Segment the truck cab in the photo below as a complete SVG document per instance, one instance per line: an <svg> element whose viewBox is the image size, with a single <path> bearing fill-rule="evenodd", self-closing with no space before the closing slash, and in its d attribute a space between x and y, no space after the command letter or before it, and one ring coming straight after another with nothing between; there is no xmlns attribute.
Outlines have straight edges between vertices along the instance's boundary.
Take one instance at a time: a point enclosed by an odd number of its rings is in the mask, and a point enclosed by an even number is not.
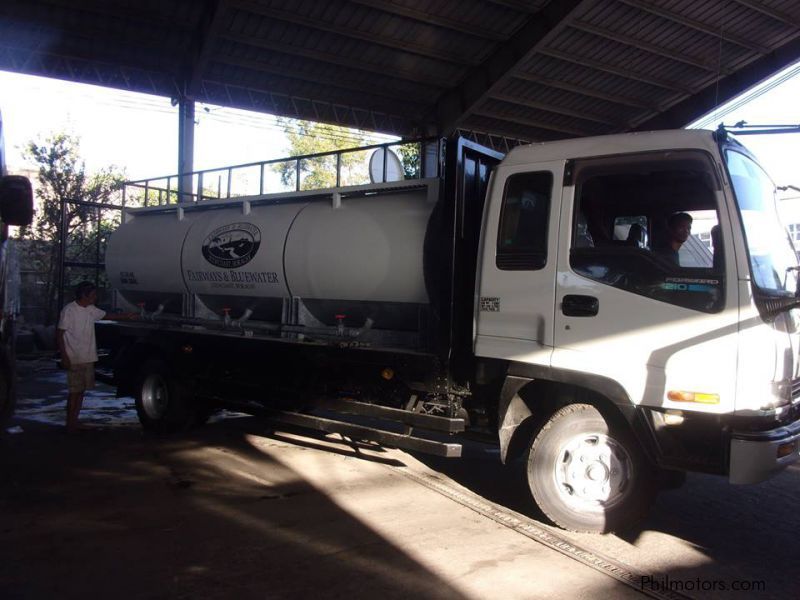
<svg viewBox="0 0 800 600"><path fill-rule="evenodd" d="M518 425L542 412L551 416L557 405L586 404L602 414L605 424L592 433L573 416L553 455L541 454L529 464L529 482L539 505L551 503L554 520L581 529L581 514L621 504L633 486L639 449L660 467L726 474L733 483L757 483L797 459L800 409L797 393L798 361L797 260L789 238L776 213L773 184L748 150L724 132L679 131L634 134L533 145L514 149L494 171L485 212L476 308L475 356L506 361L513 384L500 399L499 416L503 456L529 444L514 444ZM676 219L692 226L692 236L674 245L669 224ZM630 431L638 441L630 451L624 440ZM548 429L547 424L532 428L540 433ZM551 476L557 485L543 484Z"/></svg>

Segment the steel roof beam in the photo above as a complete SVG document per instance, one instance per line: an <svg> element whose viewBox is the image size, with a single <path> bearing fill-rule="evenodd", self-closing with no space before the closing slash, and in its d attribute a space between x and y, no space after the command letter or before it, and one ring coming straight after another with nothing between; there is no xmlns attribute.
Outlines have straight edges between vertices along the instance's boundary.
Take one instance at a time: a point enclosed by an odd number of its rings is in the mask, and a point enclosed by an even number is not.
<svg viewBox="0 0 800 600"><path fill-rule="evenodd" d="M179 68L179 63L171 57L163 57L158 65L132 61L127 57L122 58L118 56L101 61L92 56L83 56L77 52L67 52L62 48L54 49L48 36L33 41L33 49L28 42L30 38L25 38L26 46L17 45L15 40L8 40L8 36L0 41L0 46L4 46L16 52L47 57L51 60L62 58L72 61L83 61L85 65L98 66L109 71L118 71L123 68L139 70L145 72L157 72L164 76L174 80ZM99 39L96 37L92 37L90 32L73 32L79 40L86 40ZM36 29L56 35L57 31L49 26Z"/></svg>
<svg viewBox="0 0 800 600"><path fill-rule="evenodd" d="M393 49L398 49L429 58L460 65L475 65L477 61L470 60L458 53L435 50L424 45L365 32L349 27L335 25L281 10L273 9L250 0L237 0L231 5L241 10L279 21L291 23L315 30L328 32L348 38L358 39Z"/></svg>
<svg viewBox="0 0 800 600"><path fill-rule="evenodd" d="M669 81L634 72L598 61L562 52L547 48L539 50L540 54L563 61L593 69L607 73L630 80L639 82L669 90L678 90L685 94L689 94L694 93L692 89L672 81Z"/></svg>
<svg viewBox="0 0 800 600"><path fill-rule="evenodd" d="M289 70L277 67L258 61L218 56L215 62L290 79L312 83L319 83L350 92L355 92L393 100L400 105L409 107L409 114L419 114L424 108L421 95L405 93L401 100L389 90L383 91L380 86L371 86L356 82L349 82L345 79L336 75L306 75L297 70Z"/></svg>
<svg viewBox="0 0 800 600"><path fill-rule="evenodd" d="M493 93L491 99L534 109L572 117L605 125L620 127L624 127L628 124L618 121L613 121L601 115L574 110L568 108L562 105L557 105L540 102L519 96L502 93Z"/></svg>
<svg viewBox="0 0 800 600"><path fill-rule="evenodd" d="M459 129L472 131L486 135L516 139L524 143L540 141L549 141L563 139L567 137L573 137L551 131L533 130L529 129L523 126L515 127L510 123L507 125L492 123L491 127L484 127L480 125L472 126L468 120Z"/></svg>
<svg viewBox="0 0 800 600"><path fill-rule="evenodd" d="M534 13L539 11L541 7L532 7L530 2L523 0L488 0L489 3L498 5L525 13Z"/></svg>
<svg viewBox="0 0 800 600"><path fill-rule="evenodd" d="M349 2L361 5L387 13L434 25L483 39L498 41L504 40L507 36L502 33L488 30L484 28L448 18L428 11L415 9L385 0L349 0Z"/></svg>
<svg viewBox="0 0 800 600"><path fill-rule="evenodd" d="M212 56L212 48L221 28L222 17L228 10L228 0L205 0L201 18L192 42L192 49L189 54L190 58L185 68L186 77L184 93L191 98L199 89L203 74Z"/></svg>
<svg viewBox="0 0 800 600"><path fill-rule="evenodd" d="M720 38L744 48L762 54L767 54L769 49L759 44L754 43L739 36L724 31L724 29L718 29L696 20L681 15L669 10L664 9L642 0L616 0L629 6L660 17L704 33L719 39Z"/></svg>
<svg viewBox="0 0 800 600"><path fill-rule="evenodd" d="M53 23L33 21L28 16L14 15L5 18L2 2L0 2L0 25L2 25L0 43L29 46L31 42L46 46L43 52L56 56L69 42L73 45L78 42L85 47L90 44L100 42L112 46L117 53L117 57L96 61L111 64L111 61L133 65L133 61L126 59L135 51L148 59L158 60L158 67L170 66L171 72L176 72L181 62L172 55L160 55L150 45L163 38L162 32L156 35L149 31L147 39L142 36L135 39L118 35L112 37L108 29L85 25L71 28L67 31ZM127 58L119 58L120 49L124 51ZM149 65L141 68L150 68Z"/></svg>
<svg viewBox="0 0 800 600"><path fill-rule="evenodd" d="M580 95L606 101L615 104L657 112L659 109L656 105L644 102L631 97L608 93L581 85L574 84L540 76L525 72L515 72L512 76L515 78L566 91Z"/></svg>
<svg viewBox="0 0 800 600"><path fill-rule="evenodd" d="M796 29L800 27L800 20L780 11L764 5L763 3L752 0L733 0L737 3L769 17L784 24Z"/></svg>
<svg viewBox="0 0 800 600"><path fill-rule="evenodd" d="M158 13L154 11L140 8L133 9L128 6L122 6L118 3L111 3L106 0L81 0L77 3L73 0L39 0L28 8L34 8L35 4L44 8L48 5L61 8L72 13L79 11L109 17L123 23L135 22L150 28L157 27L168 32L183 34L188 34L192 32L192 28L173 21L166 20Z"/></svg>
<svg viewBox="0 0 800 600"><path fill-rule="evenodd" d="M491 111L480 109L475 109L470 113L476 116L488 118L514 124L518 124L542 130L549 131L570 136L581 137L587 135L587 131L553 124L549 122L523 117L513 116L501 111Z"/></svg>
<svg viewBox="0 0 800 600"><path fill-rule="evenodd" d="M442 79L429 76L424 73L417 73L407 70L354 59L345 58L340 55L288 44L279 43L251 36L243 35L221 34L220 39L268 50L281 54L306 58L329 64L333 64L343 67L381 75L392 78L417 83L421 83L434 88L444 88Z"/></svg>
<svg viewBox="0 0 800 600"><path fill-rule="evenodd" d="M471 70L460 84L443 95L436 107L436 119L439 132L446 135L456 130L476 107L495 92L532 56L562 30L570 16L588 0L563 0L549 3L545 9L530 17L525 25L516 32L509 41L501 45L479 66Z"/></svg>
<svg viewBox="0 0 800 600"><path fill-rule="evenodd" d="M99 64L95 61L79 57L28 50L22 51L18 48L13 48L0 43L0 68L20 73L31 74L81 83L98 84L113 88L168 97L177 92L174 79L171 75L161 72L154 72L140 66L126 66L121 63L109 64ZM142 89L142 84L146 84L147 89Z"/></svg>
<svg viewBox="0 0 800 600"><path fill-rule="evenodd" d="M234 86L224 82L205 79L198 100L209 103L287 116L298 119L313 120L362 129L370 129L395 133L410 133L413 128L406 118L398 115L353 108L337 102L316 100L289 94L278 94L244 86Z"/></svg>
<svg viewBox="0 0 800 600"><path fill-rule="evenodd" d="M480 131L464 129L458 129L456 134L469 140L505 153L507 153L516 146L528 143L526 140L521 140L517 138L510 138L496 134L488 134Z"/></svg>
<svg viewBox="0 0 800 600"><path fill-rule="evenodd" d="M569 26L576 29L608 40L615 41L631 46L649 53L683 63L704 70L717 73L719 66L710 62L683 54L672 49L660 46L622 33L599 27L589 23L581 21L571 21ZM728 75L728 70L723 72Z"/></svg>

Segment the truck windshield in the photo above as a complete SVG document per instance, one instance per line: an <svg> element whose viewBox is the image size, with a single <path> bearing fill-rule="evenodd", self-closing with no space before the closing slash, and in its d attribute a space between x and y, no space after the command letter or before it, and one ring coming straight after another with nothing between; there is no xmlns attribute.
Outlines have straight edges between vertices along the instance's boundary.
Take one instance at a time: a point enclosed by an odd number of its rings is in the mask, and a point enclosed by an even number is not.
<svg viewBox="0 0 800 600"><path fill-rule="evenodd" d="M778 215L775 194L775 186L769 177L757 163L743 153L730 149L726 153L726 162L742 218L749 254L750 265L754 284L763 291L771 295L783 296L795 293L797 284L797 258L787 231L781 222Z"/></svg>

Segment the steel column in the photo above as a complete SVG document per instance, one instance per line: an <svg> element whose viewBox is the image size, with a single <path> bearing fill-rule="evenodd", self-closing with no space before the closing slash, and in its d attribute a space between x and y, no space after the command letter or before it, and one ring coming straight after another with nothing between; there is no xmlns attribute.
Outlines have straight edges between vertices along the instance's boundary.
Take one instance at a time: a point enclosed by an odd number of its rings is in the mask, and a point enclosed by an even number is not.
<svg viewBox="0 0 800 600"><path fill-rule="evenodd" d="M179 203L193 202L192 176L188 175L194 171L194 134L195 104L194 99L183 96L179 100L179 125L178 158L178 171L180 175L178 181Z"/></svg>

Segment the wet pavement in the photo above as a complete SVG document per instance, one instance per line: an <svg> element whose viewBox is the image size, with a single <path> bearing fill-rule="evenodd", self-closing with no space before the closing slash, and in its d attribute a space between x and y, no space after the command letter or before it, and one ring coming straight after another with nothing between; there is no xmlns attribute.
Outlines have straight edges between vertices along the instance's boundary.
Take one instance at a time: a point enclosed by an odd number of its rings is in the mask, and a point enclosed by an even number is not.
<svg viewBox="0 0 800 600"><path fill-rule="evenodd" d="M39 425L56 426L64 426L66 416L66 372L57 368L56 361L51 354L18 361L18 403L16 413L16 425L22 428ZM82 422L91 428L128 427L139 425L133 398L116 398L114 387L98 382L96 388L86 393L80 417Z"/></svg>

